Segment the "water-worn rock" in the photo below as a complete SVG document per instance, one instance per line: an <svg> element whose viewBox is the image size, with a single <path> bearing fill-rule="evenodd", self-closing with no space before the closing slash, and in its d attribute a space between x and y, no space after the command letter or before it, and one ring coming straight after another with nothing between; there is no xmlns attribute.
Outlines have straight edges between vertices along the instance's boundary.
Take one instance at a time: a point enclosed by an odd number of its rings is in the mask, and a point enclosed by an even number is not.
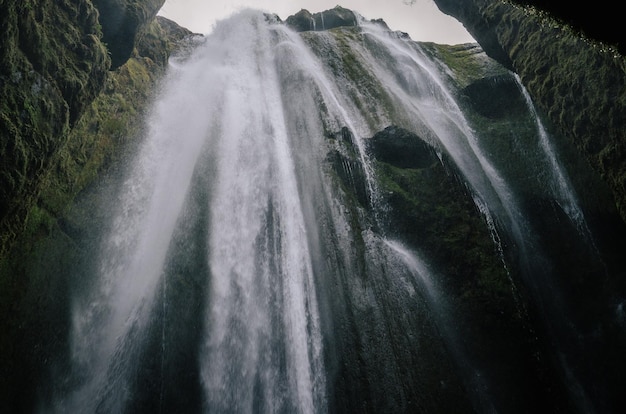
<svg viewBox="0 0 626 414"><path fill-rule="evenodd" d="M369 141L369 146L371 151L376 158L381 161L400 168L424 168L438 161L434 148L430 146L410 132L394 126L390 126L374 135Z"/></svg>

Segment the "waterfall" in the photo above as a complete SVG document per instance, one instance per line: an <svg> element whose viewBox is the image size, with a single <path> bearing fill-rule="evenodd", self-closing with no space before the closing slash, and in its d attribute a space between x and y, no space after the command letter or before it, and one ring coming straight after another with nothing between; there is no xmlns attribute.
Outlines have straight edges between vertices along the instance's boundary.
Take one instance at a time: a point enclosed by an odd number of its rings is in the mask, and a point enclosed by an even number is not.
<svg viewBox="0 0 626 414"><path fill-rule="evenodd" d="M238 17L220 24L186 62L172 67L163 91L147 123L149 131L120 197L119 210L113 230L104 244L100 278L93 290L75 301L73 349L77 369L86 380L69 398L58 404L60 412L70 408L82 412L121 412L132 397L134 360L140 353L154 306L157 287L162 283L165 261L195 173L204 168L198 163L210 158L211 188L200 189L208 194L210 219L207 259L210 277L202 352L199 360L207 410L232 409L243 412L261 409L266 412L295 411L306 413L323 411L325 390L320 330L314 279L296 173L286 125L274 52L280 41L289 41L282 28L269 26L262 13L244 12Z"/></svg>
<svg viewBox="0 0 626 414"><path fill-rule="evenodd" d="M209 247L211 283L210 306L207 316L206 341L201 359L202 375L210 410L248 412L260 409L266 412L297 411L309 414L319 409L323 401L324 380L322 370L320 329L311 260L289 136L283 113L279 80L273 60L274 33L258 15L250 15L251 24L226 31L215 43L230 45L224 56L211 56L211 61L226 59L223 69L227 77L223 82L226 88L217 123L209 129L221 131L215 145L215 188L211 196L211 225ZM229 38L236 31L235 39Z"/></svg>
<svg viewBox="0 0 626 414"><path fill-rule="evenodd" d="M558 158L550 137L537 113L536 109L528 92L521 82L518 75L515 75L515 79L522 94L531 115L535 119L540 146L550 166L547 170L550 174L551 182L551 189L557 201L572 222L576 227L581 236L593 244L594 242L586 222L583 211L580 207L572 185Z"/></svg>
<svg viewBox="0 0 626 414"><path fill-rule="evenodd" d="M485 154L459 106L446 85L436 63L426 56L418 44L391 36L378 25L370 23L362 24L364 31L375 43L370 47L374 52L367 52L371 57L376 75L380 78L397 105L406 112L401 116L407 124L431 139L431 143L451 156L473 190L475 200L479 200L479 205L488 205L497 217L521 240L528 237L528 225L514 193L500 173ZM384 59L374 59L374 53L383 54Z"/></svg>
<svg viewBox="0 0 626 414"><path fill-rule="evenodd" d="M497 409L493 405L489 387L479 370L470 363L459 334L454 328L454 323L450 319L452 315L446 300L442 292L442 288L436 284L434 275L422 258L408 249L399 242L394 240L385 240L385 243L417 280L418 284L424 292L430 307L434 310L437 325L440 330L457 364L463 372L467 385L473 392L473 402L475 411L483 413L498 413Z"/></svg>
<svg viewBox="0 0 626 414"><path fill-rule="evenodd" d="M394 187L385 194L380 162L372 154L369 138L393 124L413 132L438 155L433 164L449 169L459 183L458 197L468 201L462 225L484 234L486 248L476 253L492 274L513 305L511 320L526 319L527 290L536 300L548 327L570 324L552 287L549 270L521 198L470 125L443 75L441 67L423 48L357 16L358 27L298 34L261 11L245 10L221 22L183 58L173 58L148 117L140 147L127 166L121 187L110 198L114 211L95 260L98 272L73 293L70 368L47 412L165 412L183 407L189 412L284 413L370 412L413 412L445 405L452 413L470 404L477 413L493 413L510 403L501 390L514 383L500 367L486 366L483 350L472 349L471 329L451 297L472 301L443 282L448 280L417 247L394 239L389 206ZM552 194L579 229L587 229L571 185L526 94L553 182ZM565 355L562 369L585 405L587 400ZM453 284L473 283L479 276L460 268ZM564 327L565 335L554 334L556 344L572 332ZM324 30L324 12L319 15Z"/></svg>

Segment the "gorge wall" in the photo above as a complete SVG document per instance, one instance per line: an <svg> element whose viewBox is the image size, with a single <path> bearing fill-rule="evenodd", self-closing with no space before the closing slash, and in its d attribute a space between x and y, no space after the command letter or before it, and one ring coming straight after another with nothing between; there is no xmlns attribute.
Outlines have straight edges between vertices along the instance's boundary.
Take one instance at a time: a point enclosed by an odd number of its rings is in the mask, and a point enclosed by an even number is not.
<svg viewBox="0 0 626 414"><path fill-rule="evenodd" d="M121 64L130 54L136 37L162 6L163 1L80 1L77 5L66 2L4 4L0 23L5 34L1 40L1 91L3 98L0 110L2 140L0 150L3 160L0 173L0 253L4 255L15 236L23 231L23 222L36 194L40 175L51 167L50 160L63 144L72 126L103 87L107 71ZM624 163L624 60L610 48L584 38L536 9L521 8L517 3L534 3L526 1L474 0L470 1L436 0L440 9L461 21L491 57L517 72L537 103L588 158L613 189L618 207L624 218L626 167ZM606 39L620 40L615 36L607 35ZM554 3L549 10L559 12ZM578 23L584 26L584 19L577 18ZM566 21L571 20L564 11Z"/></svg>
<svg viewBox="0 0 626 414"><path fill-rule="evenodd" d="M460 20L490 56L518 74L538 105L587 158L612 188L621 215L626 220L626 127L626 61L617 48L612 46L622 39L613 32L599 36L615 43L601 43L596 39L584 37L560 20L538 9L522 5L533 1L471 0L467 1L445 0L434 0L440 9ZM596 33L591 27L592 23L599 24L597 17L586 23L581 5L576 20L581 28L589 23L588 33ZM608 15L603 24L610 28L612 20ZM570 21L567 9L559 14ZM549 9L557 13L559 9L553 3ZM593 17L603 13L597 10L591 12ZM563 5L562 9L571 7Z"/></svg>
<svg viewBox="0 0 626 414"><path fill-rule="evenodd" d="M82 0L78 1L46 1L2 2L0 20L3 35L0 41L0 135L0 157L2 161L0 168L0 255L6 254L7 247L23 229L23 222L36 196L41 176L52 167L51 161L65 144L69 132L103 88L110 69L118 67L129 58L139 35L154 18L164 1L118 0L93 1Z"/></svg>
<svg viewBox="0 0 626 414"><path fill-rule="evenodd" d="M59 239L52 235L63 221L64 212L70 208L77 194L88 186L128 149L140 126L139 118L165 69L169 55L190 32L163 18L154 16L163 2L117 2L115 10L109 6L108 12L118 17L114 26L88 1L75 2L2 2L0 16L4 35L0 40L0 161L0 287L2 323L0 341L2 352L0 390L1 410L8 412L32 412L33 408L18 397L20 389L31 395L38 377L32 363L34 354L42 350L42 342L31 342L30 329L41 329L54 337L55 333L39 322L35 314L56 308L54 294L57 284L47 276L40 277L32 273L31 252L47 248L51 235L59 247L70 240L64 236ZM133 36L123 38L124 42L132 41L132 47L117 45L113 38L104 44L101 36L113 36L117 29ZM61 265L63 261L51 251L50 261ZM71 223L65 221L65 231L72 232ZM17 318L7 317L16 313L23 316ZM117 62L116 69L111 66L111 59ZM19 350L32 349L25 354Z"/></svg>

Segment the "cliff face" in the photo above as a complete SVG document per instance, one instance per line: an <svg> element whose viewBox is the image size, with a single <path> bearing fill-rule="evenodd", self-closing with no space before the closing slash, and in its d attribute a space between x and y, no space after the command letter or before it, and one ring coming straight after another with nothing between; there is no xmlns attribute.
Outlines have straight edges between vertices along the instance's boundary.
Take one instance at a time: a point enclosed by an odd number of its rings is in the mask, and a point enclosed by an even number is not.
<svg viewBox="0 0 626 414"><path fill-rule="evenodd" d="M461 21L489 55L518 74L535 101L561 131L586 157L589 162L611 187L622 217L626 220L626 137L626 61L619 52L597 41L583 37L549 15L534 8L525 7L514 2L498 0L434 0L440 9Z"/></svg>
<svg viewBox="0 0 626 414"><path fill-rule="evenodd" d="M51 157L64 140L71 125L77 120L87 104L94 99L102 86L110 64L107 50L101 41L101 31L98 21L98 13L88 0L75 3L45 1L41 2L15 2L3 4L0 23L3 33L0 46L0 93L2 97L0 105L0 157L2 161L0 168L0 217L4 247L7 228L12 232L17 232L8 216L18 213L23 214L38 176L48 167Z"/></svg>
<svg viewBox="0 0 626 414"><path fill-rule="evenodd" d="M2 316L0 342L0 372L21 373L0 379L0 412L33 412L35 402L31 398L48 356L65 352L57 340L68 328L57 318L66 311L57 294L64 288L64 267L77 256L70 252L77 248L73 240L86 240L85 227L77 228L76 221L63 216L71 208L77 194L103 176L108 167L128 149L141 126L141 114L167 64L168 57L189 31L162 17L158 17L147 23L137 38L131 55L124 64L109 72L108 51L95 34L84 37L94 41L94 63L87 57L69 56L52 35L45 36L45 41L59 48L50 57L53 61L47 69L37 72L23 50L1 48L2 53L13 53L14 63L2 58L2 94L8 99L2 102L2 155L0 164L2 200L2 251L0 255L0 312ZM60 88L66 80L63 76L84 76L83 89L71 90ZM96 9L90 9L94 31L99 28ZM86 223L94 218L92 209L79 216ZM37 316L40 312L57 315L44 322ZM37 330L46 337L47 346L34 334ZM59 31L67 30L79 37L78 33L69 29L67 20ZM6 78L5 73L14 70L15 81ZM48 9L49 16L54 16L56 3ZM32 60L41 58L34 48ZM72 115L69 102L73 102L76 114ZM42 266L50 271L33 271ZM86 71L92 67L93 78ZM53 28L39 27L42 32ZM22 315L14 319L7 315Z"/></svg>
<svg viewBox="0 0 626 414"><path fill-rule="evenodd" d="M165 0L142 0L58 1L46 1L0 2L0 25L3 35L0 41L0 171L0 256L11 242L23 230L22 223L34 199L41 176L50 166L53 158L64 144L72 127L103 88L111 65L116 68L129 58L137 39L154 17Z"/></svg>

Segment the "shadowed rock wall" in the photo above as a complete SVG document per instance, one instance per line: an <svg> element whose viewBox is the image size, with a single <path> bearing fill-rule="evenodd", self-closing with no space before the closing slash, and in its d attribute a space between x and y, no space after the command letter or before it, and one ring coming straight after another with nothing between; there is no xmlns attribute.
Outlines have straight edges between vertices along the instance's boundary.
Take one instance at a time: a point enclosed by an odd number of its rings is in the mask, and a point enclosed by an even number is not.
<svg viewBox="0 0 626 414"><path fill-rule="evenodd" d="M115 0L37 1L28 0L17 2L0 2L0 25L3 35L0 39L0 160L0 258L4 253L15 237L23 231L24 219L35 198L42 174L50 168L52 159L65 142L71 129L102 89L111 66L118 67L129 58L138 38L155 16L165 0Z"/></svg>
<svg viewBox="0 0 626 414"><path fill-rule="evenodd" d="M524 7L515 2L499 0L434 0L442 11L459 19L490 56L518 74L535 101L567 138L581 151L612 189L621 217L626 219L626 61L619 51L595 40L584 37L578 32L537 8Z"/></svg>

